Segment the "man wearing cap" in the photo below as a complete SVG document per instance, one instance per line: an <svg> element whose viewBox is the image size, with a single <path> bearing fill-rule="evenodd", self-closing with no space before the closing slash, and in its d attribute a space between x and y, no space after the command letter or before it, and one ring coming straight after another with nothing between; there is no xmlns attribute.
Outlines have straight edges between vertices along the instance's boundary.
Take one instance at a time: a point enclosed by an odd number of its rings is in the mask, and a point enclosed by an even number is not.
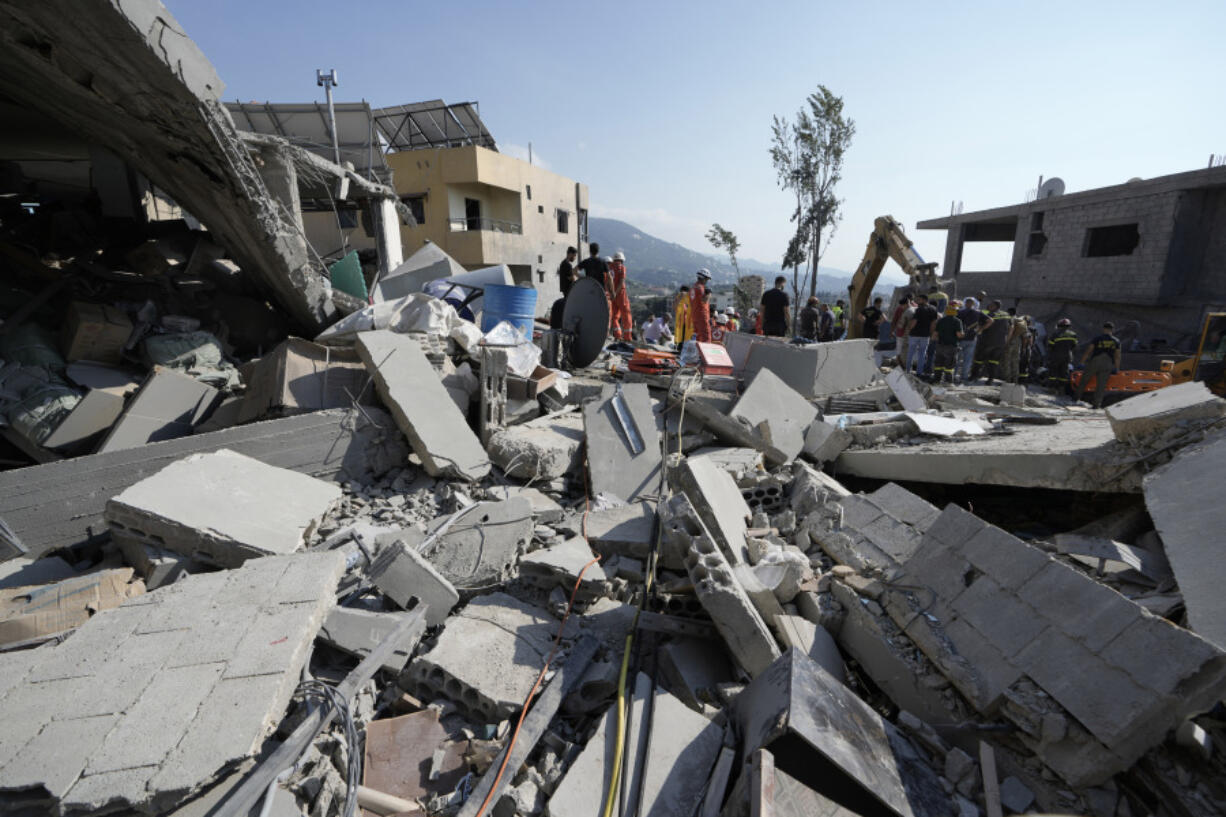
<svg viewBox="0 0 1226 817"><path fill-rule="evenodd" d="M565 259L559 265L557 272L560 290L562 297L566 297L577 277L577 272L575 264L578 254L577 249L573 246L567 248Z"/></svg>
<svg viewBox="0 0 1226 817"><path fill-rule="evenodd" d="M696 272L696 283L691 287L689 316L692 323L694 339L699 342L711 342L712 337L710 312L708 301L707 282L711 279L711 274L705 267Z"/></svg>
<svg viewBox="0 0 1226 817"><path fill-rule="evenodd" d="M763 332L766 336L787 337L789 329L788 310L790 303L789 297L784 290L786 283L786 278L782 276L777 276L774 287L763 294L760 301Z"/></svg>
<svg viewBox="0 0 1226 817"><path fill-rule="evenodd" d="M1095 378L1095 388L1093 404L1095 408L1101 408L1109 377L1119 370L1121 360L1122 344L1113 332L1115 326L1110 322L1105 322L1102 327L1104 332L1092 339L1082 359L1084 367L1075 398L1077 402L1081 402L1090 377Z"/></svg>
<svg viewBox="0 0 1226 817"><path fill-rule="evenodd" d="M610 271L610 300L612 308L611 320L613 337L618 340L631 341L633 324L627 287L627 276L624 253L619 251L614 254Z"/></svg>
<svg viewBox="0 0 1226 817"><path fill-rule="evenodd" d="M1075 350L1078 344L1078 336L1072 328L1070 319L1062 318L1057 323L1057 333L1047 339L1047 385L1056 392L1067 392L1069 388L1069 373Z"/></svg>
<svg viewBox="0 0 1226 817"><path fill-rule="evenodd" d="M963 338L963 326L957 315L957 309L952 303L944 309L944 315L933 324L930 341L934 344L933 373L937 383L953 382L959 341Z"/></svg>

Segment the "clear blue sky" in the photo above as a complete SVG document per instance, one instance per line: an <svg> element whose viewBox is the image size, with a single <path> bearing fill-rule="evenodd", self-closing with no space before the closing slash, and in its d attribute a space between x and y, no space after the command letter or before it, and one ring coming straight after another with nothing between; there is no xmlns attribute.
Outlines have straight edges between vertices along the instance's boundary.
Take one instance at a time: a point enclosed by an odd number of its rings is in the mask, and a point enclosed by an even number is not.
<svg viewBox="0 0 1226 817"><path fill-rule="evenodd" d="M843 97L858 131L843 172L844 219L822 265L852 270L860 259L874 216L889 213L900 219L927 260L943 261L944 232L914 230L916 220L946 215L956 199L969 211L1020 202L1040 175L1063 177L1070 192L1206 166L1209 153L1226 153L1226 48L1226 2L884 2L872 3L621 2L604 4L541 2L364 2L173 0L167 4L227 82L226 99L292 102L323 99L313 79L316 67L339 70L338 100L365 99L378 106L432 99L480 102L481 115L504 151L517 152L531 142L538 162L590 185L593 214L622 218L655 235L707 252L703 233L716 220L740 236L743 256L774 262L790 236L789 196L777 188L767 152L772 114L792 115L819 82ZM999 268L992 257L967 256L970 268Z"/></svg>

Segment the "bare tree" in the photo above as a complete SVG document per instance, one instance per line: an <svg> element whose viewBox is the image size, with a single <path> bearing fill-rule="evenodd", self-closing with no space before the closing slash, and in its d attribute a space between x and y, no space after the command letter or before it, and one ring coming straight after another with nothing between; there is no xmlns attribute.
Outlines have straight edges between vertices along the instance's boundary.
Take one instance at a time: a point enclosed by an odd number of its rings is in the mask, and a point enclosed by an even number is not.
<svg viewBox="0 0 1226 817"><path fill-rule="evenodd" d="M725 249L728 254L738 281L740 276L736 255L740 247L739 240L732 232L724 228L718 223L714 223L706 235L706 237L713 247L720 249Z"/></svg>
<svg viewBox="0 0 1226 817"><path fill-rule="evenodd" d="M816 92L809 95L793 122L775 115L772 125L771 157L781 188L795 192L798 201L791 218L797 227L783 257L782 268L793 268L794 311L798 308L802 286L798 268L805 263L809 295L816 294L819 262L840 221L842 200L836 197L835 188L842 178L843 159L855 133L855 122L844 115L842 99L820 84Z"/></svg>

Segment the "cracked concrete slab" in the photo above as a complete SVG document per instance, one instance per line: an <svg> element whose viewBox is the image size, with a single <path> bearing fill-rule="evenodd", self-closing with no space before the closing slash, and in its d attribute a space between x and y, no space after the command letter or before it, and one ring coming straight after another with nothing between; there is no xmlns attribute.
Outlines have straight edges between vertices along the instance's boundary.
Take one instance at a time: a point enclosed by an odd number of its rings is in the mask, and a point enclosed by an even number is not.
<svg viewBox="0 0 1226 817"><path fill-rule="evenodd" d="M258 559L236 570L193 576L93 617L64 642L27 653L0 654L0 678L6 679L0 702L0 790L14 798L38 797L61 814L91 813L106 809L127 809L146 814L165 813L236 763L255 754L283 715L321 622L333 604L336 585L345 568L342 554L330 552Z"/></svg>

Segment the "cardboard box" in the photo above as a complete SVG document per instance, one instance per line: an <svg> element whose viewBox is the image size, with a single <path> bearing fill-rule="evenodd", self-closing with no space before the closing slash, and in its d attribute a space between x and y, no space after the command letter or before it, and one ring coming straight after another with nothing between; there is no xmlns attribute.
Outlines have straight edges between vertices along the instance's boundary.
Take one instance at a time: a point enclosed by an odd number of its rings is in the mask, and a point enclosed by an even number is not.
<svg viewBox="0 0 1226 817"><path fill-rule="evenodd" d="M546 367L538 365L528 378L521 378L509 374L507 378L507 395L509 399L522 400L536 399L540 393L553 386L557 379L557 372Z"/></svg>
<svg viewBox="0 0 1226 817"><path fill-rule="evenodd" d="M66 361L88 360L106 363L120 363L123 348L132 332L132 324L123 311L107 305L78 302L72 302L68 308L63 333L63 348Z"/></svg>
<svg viewBox="0 0 1226 817"><path fill-rule="evenodd" d="M274 350L243 370L247 389L239 415L239 422L247 422L264 416L280 416L350 406L361 393L361 403L370 404L376 399L373 387L362 390L369 374L353 348L328 347L298 338L291 337L282 342Z"/></svg>
<svg viewBox="0 0 1226 817"><path fill-rule="evenodd" d="M126 599L144 593L144 582L133 580L134 572L130 567L95 572L46 585L0 589L0 646L43 638L78 627L99 611L120 606Z"/></svg>

